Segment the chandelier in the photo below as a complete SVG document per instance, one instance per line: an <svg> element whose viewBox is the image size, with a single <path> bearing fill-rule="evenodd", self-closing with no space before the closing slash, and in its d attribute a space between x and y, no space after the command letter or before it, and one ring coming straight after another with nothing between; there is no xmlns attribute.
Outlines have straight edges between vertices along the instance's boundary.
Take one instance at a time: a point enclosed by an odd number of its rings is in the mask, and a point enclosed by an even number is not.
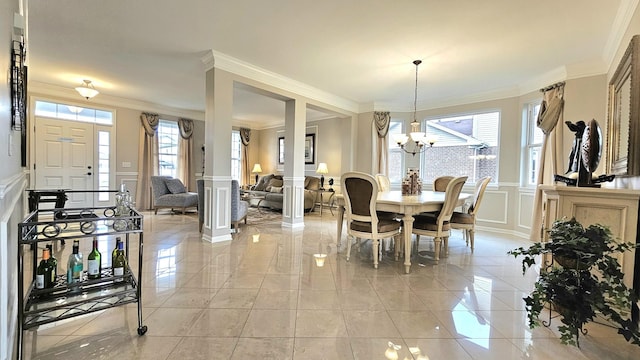
<svg viewBox="0 0 640 360"><path fill-rule="evenodd" d="M394 135L394 139L398 146L404 151L414 156L418 153L425 151L428 148L424 145L428 144L430 148L433 146L436 140L435 136L427 137L425 132L420 132L420 124L417 120L416 114L417 112L417 98L418 76L418 67L422 61L420 60L414 60L413 63L416 67L415 72L414 104L413 119L411 123L411 132L407 135L403 133ZM410 149L407 145L410 138L414 145Z"/></svg>

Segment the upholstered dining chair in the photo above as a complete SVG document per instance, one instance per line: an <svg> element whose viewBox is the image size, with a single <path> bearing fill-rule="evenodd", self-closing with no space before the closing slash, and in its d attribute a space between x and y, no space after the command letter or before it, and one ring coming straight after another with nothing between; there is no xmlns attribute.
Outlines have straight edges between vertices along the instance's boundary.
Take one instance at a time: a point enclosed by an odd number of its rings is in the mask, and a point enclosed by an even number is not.
<svg viewBox="0 0 640 360"><path fill-rule="evenodd" d="M342 189L345 201L346 225L348 237L347 262L350 259L352 238L372 239L373 262L374 268L378 269L378 252L380 239L388 238L396 236L400 234L401 224L398 220L391 219L379 218L376 209L376 205L378 189L378 184L375 178L371 175L359 172L348 172L341 175Z"/></svg>
<svg viewBox="0 0 640 360"><path fill-rule="evenodd" d="M378 184L378 190L382 192L389 191L391 187L389 178L386 175L382 174L376 174L375 177Z"/></svg>
<svg viewBox="0 0 640 360"><path fill-rule="evenodd" d="M451 228L450 221L454 210L457 205L459 196L467 178L467 176L453 178L447 185L445 192L445 199L440 211L434 212L425 212L415 216L414 215L413 232L416 236L416 249L419 245L419 240L421 235L433 237L434 242L435 258L437 264L439 261L442 241L445 255L448 254L448 240Z"/></svg>
<svg viewBox="0 0 640 360"><path fill-rule="evenodd" d="M487 186L491 179L491 177L486 177L476 182L473 201L472 203L466 212L453 212L450 222L451 228L464 230L465 238L468 246L470 242L470 245L472 253L474 249L474 237L476 217L477 211L483 198L483 196Z"/></svg>
<svg viewBox="0 0 640 360"><path fill-rule="evenodd" d="M437 178L436 178L433 183L433 191L443 192L445 191L448 184L454 177L452 176L442 176Z"/></svg>

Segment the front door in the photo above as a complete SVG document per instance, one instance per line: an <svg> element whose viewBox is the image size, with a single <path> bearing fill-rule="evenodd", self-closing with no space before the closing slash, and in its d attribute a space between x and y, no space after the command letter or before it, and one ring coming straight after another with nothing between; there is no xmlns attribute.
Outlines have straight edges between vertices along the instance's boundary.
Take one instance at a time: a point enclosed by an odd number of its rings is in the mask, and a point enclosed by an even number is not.
<svg viewBox="0 0 640 360"><path fill-rule="evenodd" d="M81 190L94 190L94 136L95 132L93 124L87 123L35 117L36 126L35 137L35 189L39 190L52 189ZM92 207L94 203L93 193L69 193L65 208L79 208Z"/></svg>

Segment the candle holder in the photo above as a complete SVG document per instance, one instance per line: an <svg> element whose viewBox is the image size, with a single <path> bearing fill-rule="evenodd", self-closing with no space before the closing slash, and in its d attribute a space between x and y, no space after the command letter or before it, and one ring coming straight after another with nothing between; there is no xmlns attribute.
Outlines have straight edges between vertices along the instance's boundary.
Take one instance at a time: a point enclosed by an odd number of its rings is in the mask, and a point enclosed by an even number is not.
<svg viewBox="0 0 640 360"><path fill-rule="evenodd" d="M416 195L421 194L422 188L422 181L419 175L419 169L413 169L411 168L407 170L407 175L402 181L401 189L402 191L402 195Z"/></svg>

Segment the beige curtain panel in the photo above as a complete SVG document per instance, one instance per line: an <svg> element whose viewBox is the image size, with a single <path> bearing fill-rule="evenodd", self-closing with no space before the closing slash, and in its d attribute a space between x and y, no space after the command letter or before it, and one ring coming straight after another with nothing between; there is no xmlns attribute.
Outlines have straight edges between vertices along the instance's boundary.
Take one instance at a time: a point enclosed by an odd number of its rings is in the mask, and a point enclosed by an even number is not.
<svg viewBox="0 0 640 360"><path fill-rule="evenodd" d="M138 173L136 189L136 204L138 209L143 210L147 210L152 209L151 183L150 178L158 173L158 158L157 160L158 146L157 137L155 136L159 122L159 114L142 113L140 116L141 122L138 158Z"/></svg>
<svg viewBox="0 0 640 360"><path fill-rule="evenodd" d="M373 119L374 154L375 158L373 173L376 174L382 174L388 177L388 145L389 147L388 133L390 122L390 112L386 111L387 112L374 112Z"/></svg>
<svg viewBox="0 0 640 360"><path fill-rule="evenodd" d="M241 168L242 166L241 183L243 185L249 185L251 180L250 166L249 162L248 153L248 149L250 141L251 135L251 130L247 128L241 128L239 132L240 132L240 136L242 145L241 150Z"/></svg>
<svg viewBox="0 0 640 360"><path fill-rule="evenodd" d="M176 176L181 180L188 190L193 190L195 186L195 182L193 174L193 168L192 164L193 156L193 134L194 124L192 120L186 119L179 119L178 124L180 135L178 150L178 160Z"/></svg>
<svg viewBox="0 0 640 360"><path fill-rule="evenodd" d="M554 174L557 174L563 165L562 153L563 149L562 128L556 125L563 122L564 95L564 83L559 83L543 90L543 98L537 120L537 125L542 131L544 135L540 153L539 169L537 181L537 185L545 184L552 184ZM531 229L530 240L537 242L542 240L544 230L542 222L543 205L542 192L537 186L535 191L533 216Z"/></svg>

